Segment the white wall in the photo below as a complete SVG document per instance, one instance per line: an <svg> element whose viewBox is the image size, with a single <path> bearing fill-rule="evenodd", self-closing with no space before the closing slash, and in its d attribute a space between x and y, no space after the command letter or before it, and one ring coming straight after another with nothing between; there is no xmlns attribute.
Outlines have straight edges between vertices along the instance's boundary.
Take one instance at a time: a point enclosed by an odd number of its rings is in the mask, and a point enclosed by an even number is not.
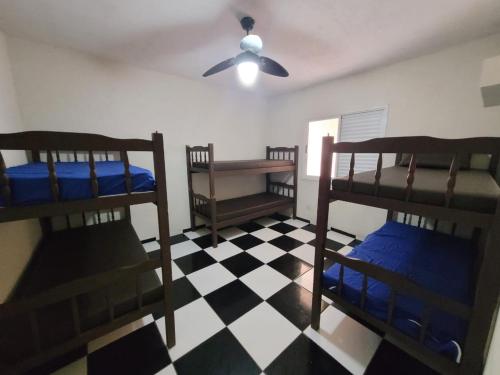
<svg viewBox="0 0 500 375"><path fill-rule="evenodd" d="M33 250L40 236L40 231L36 220L13 222L0 224L0 304L4 301L14 286L17 280L30 258ZM22 130L22 125L20 117L13 83L6 42L4 34L0 31L0 133L16 132ZM3 152L4 157L7 165L22 163L25 159L23 154L19 152Z"/></svg>
<svg viewBox="0 0 500 375"><path fill-rule="evenodd" d="M481 64L484 58L498 55L500 51L500 33L493 36L431 54L353 76L328 82L291 94L279 96L269 101L268 116L270 131L270 142L280 141L285 144L300 144L302 153L302 177L305 169L304 146L306 142L306 127L309 121L323 119L342 114L388 105L389 110L386 136L425 135L443 137L500 136L500 107L483 108L480 87ZM330 224L362 237L379 226L385 218L385 211L344 203L333 203L330 209ZM317 181L302 178L299 182L298 215L316 222Z"/></svg>
<svg viewBox="0 0 500 375"><path fill-rule="evenodd" d="M189 226L188 200L185 154L185 145L214 143L216 159L229 159L265 157L264 120L264 102L250 94L214 88L207 84L111 62L73 51L13 38L7 38L13 70L14 79L24 123L27 129L93 132L121 138L131 137L148 138L154 130L164 133L166 160L167 183L171 233L176 234ZM263 176L220 180L216 187L218 197L229 197L263 190ZM156 235L156 215L154 207L137 206L133 212L134 224L141 238L148 238ZM139 165L152 168L152 161L134 154L131 161ZM207 185L205 180L200 189Z"/></svg>

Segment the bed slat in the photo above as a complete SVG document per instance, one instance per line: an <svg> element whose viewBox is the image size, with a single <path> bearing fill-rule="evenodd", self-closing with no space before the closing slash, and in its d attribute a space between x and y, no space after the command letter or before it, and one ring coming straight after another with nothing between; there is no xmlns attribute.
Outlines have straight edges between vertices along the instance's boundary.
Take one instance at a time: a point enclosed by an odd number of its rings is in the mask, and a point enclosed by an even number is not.
<svg viewBox="0 0 500 375"><path fill-rule="evenodd" d="M41 352L41 345L39 329L37 316L36 314L36 310L32 310L29 314L29 317L31 329L33 336L36 351L39 353Z"/></svg>
<svg viewBox="0 0 500 375"><path fill-rule="evenodd" d="M96 171L96 167L94 155L93 150L89 151L89 162L90 170L91 184L93 197L96 198L98 195L98 183Z"/></svg>
<svg viewBox="0 0 500 375"><path fill-rule="evenodd" d="M455 154L452 160L452 162L449 170L449 174L447 182L447 189L445 197L445 205L446 207L450 207L451 201L453 197L454 193L454 189L456 182L456 177L459 165L459 163L458 158L459 160L458 154Z"/></svg>
<svg viewBox="0 0 500 375"><path fill-rule="evenodd" d="M49 176L51 188L53 199L55 202L59 201L59 190L56 172L55 165L53 158L52 151L48 150L47 151L47 161L49 173Z"/></svg>
<svg viewBox="0 0 500 375"><path fill-rule="evenodd" d="M114 320L114 307L112 298L111 285L108 285L106 288L106 301L109 319L110 322Z"/></svg>
<svg viewBox="0 0 500 375"><path fill-rule="evenodd" d="M132 186L130 169L130 165L129 161L128 154L126 151L122 151L121 154L121 160L123 161L125 173L125 185L127 193L127 194L131 194Z"/></svg>
<svg viewBox="0 0 500 375"><path fill-rule="evenodd" d="M77 336L80 336L81 332L81 329L79 312L77 304L76 296L73 296L71 299L72 314L73 316L74 329Z"/></svg>
<svg viewBox="0 0 500 375"><path fill-rule="evenodd" d="M410 163L409 163L407 179L407 184L405 196L405 200L408 201L410 200L413 185L415 177L416 163L416 155L412 154Z"/></svg>
<svg viewBox="0 0 500 375"><path fill-rule="evenodd" d="M338 289L338 295L341 296L344 280L344 265L342 264L340 264L339 276Z"/></svg>
<svg viewBox="0 0 500 375"><path fill-rule="evenodd" d="M355 153L351 153L350 165L348 179L348 191L350 192L352 191L353 183L354 170L355 162Z"/></svg>
<svg viewBox="0 0 500 375"><path fill-rule="evenodd" d="M143 291L141 274L137 274L136 277L136 285L137 303L137 307L138 309L142 309L143 305Z"/></svg>
<svg viewBox="0 0 500 375"><path fill-rule="evenodd" d="M374 196L378 196L379 192L381 175L382 161L382 153L379 153L378 156L376 173L375 174Z"/></svg>
<svg viewBox="0 0 500 375"><path fill-rule="evenodd" d="M11 196L12 192L10 186L10 181L8 176L6 172L6 165L2 154L0 151L0 178L1 192L4 199L5 204L7 207L11 205Z"/></svg>
<svg viewBox="0 0 500 375"><path fill-rule="evenodd" d="M360 306L363 311L365 306L367 293L368 279L367 275L363 273L363 279L361 297Z"/></svg>

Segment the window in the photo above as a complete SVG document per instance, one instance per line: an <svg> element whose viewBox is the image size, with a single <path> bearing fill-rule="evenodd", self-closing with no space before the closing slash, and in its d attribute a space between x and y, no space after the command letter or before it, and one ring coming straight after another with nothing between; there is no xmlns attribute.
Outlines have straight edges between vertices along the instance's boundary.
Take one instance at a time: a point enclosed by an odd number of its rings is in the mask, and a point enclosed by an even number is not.
<svg viewBox="0 0 500 375"><path fill-rule="evenodd" d="M383 137L385 134L385 129L387 121L387 108L380 108L373 110L346 114L336 118L326 120L310 122L308 128L308 142L306 150L307 154L307 176L317 177L320 173L322 138L327 135L334 136L336 142L358 142L374 138ZM332 176L344 176L348 175L351 154L334 154L332 166ZM355 173L376 169L378 154L356 154L355 165Z"/></svg>
<svg viewBox="0 0 500 375"><path fill-rule="evenodd" d="M308 128L308 143L306 148L307 158L307 170L306 172L307 176L312 176L316 177L320 175L321 154L322 142L322 137L330 135L336 138L338 134L339 122L339 118L332 118L332 119L310 122ZM333 167L335 163L332 164L332 174L333 172Z"/></svg>

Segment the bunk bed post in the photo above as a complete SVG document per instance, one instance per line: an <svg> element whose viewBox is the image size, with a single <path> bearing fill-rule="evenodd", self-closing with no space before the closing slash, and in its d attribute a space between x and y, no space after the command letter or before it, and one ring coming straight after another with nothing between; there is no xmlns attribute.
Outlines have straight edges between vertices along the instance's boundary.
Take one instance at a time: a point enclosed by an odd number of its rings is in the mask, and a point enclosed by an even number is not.
<svg viewBox="0 0 500 375"><path fill-rule="evenodd" d="M485 244L484 255L475 290L475 295L474 306L469 324L465 345L463 357L460 367L460 374L479 374L482 372L488 352L490 342L492 333L492 328L495 323L495 318L497 313L500 285L500 280L497 269L500 262L500 251L498 251L498 245L500 242L500 199L498 197L496 211L491 225L488 229L488 237Z"/></svg>
<svg viewBox="0 0 500 375"><path fill-rule="evenodd" d="M329 195L331 180L332 156L332 148L334 137L323 137L320 177L319 181L317 215L314 271L312 310L311 323L312 328L316 330L319 329L321 307L322 285L322 276L324 264L324 259L323 254L326 240L326 236L328 225L329 201Z"/></svg>
<svg viewBox="0 0 500 375"><path fill-rule="evenodd" d="M194 208L193 193L192 182L191 161L191 155L190 148L187 144L186 147L186 162L187 168L188 190L189 201L190 213L190 220L191 230L195 230L195 221Z"/></svg>
<svg viewBox="0 0 500 375"><path fill-rule="evenodd" d="M208 143L209 165L208 171L209 177L210 201L210 213L211 225L212 245L215 249L218 245L217 237L216 216L216 211L215 188L214 161L214 152L213 143Z"/></svg>
<svg viewBox="0 0 500 375"><path fill-rule="evenodd" d="M172 302L173 291L172 282L172 275L170 251L169 224L165 169L165 163L163 143L163 138L162 134L157 132L152 135L153 146L154 168L157 185L157 209L159 229L159 241L161 248L162 277L163 283L166 334L167 346L170 348L174 346L176 341L175 334L174 312Z"/></svg>
<svg viewBox="0 0 500 375"><path fill-rule="evenodd" d="M298 178L299 158L299 149L298 145L294 145L294 162L295 166L293 180L294 178L294 197L293 214L293 218L296 219L297 215L297 211L298 191Z"/></svg>

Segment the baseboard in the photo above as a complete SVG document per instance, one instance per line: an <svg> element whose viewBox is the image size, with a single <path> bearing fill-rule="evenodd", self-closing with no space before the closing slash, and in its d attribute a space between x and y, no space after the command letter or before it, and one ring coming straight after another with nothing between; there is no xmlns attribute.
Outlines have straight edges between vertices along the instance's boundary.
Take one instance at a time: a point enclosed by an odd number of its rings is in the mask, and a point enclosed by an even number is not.
<svg viewBox="0 0 500 375"><path fill-rule="evenodd" d="M333 231L343 235L345 235L349 237L351 237L355 239L356 239L356 236L355 235L333 227L329 228Z"/></svg>
<svg viewBox="0 0 500 375"><path fill-rule="evenodd" d="M298 216L296 216L296 219L299 220L306 222L309 224L311 223L310 220L303 218L302 218Z"/></svg>
<svg viewBox="0 0 500 375"><path fill-rule="evenodd" d="M158 239L156 237L152 237L150 238L146 238L148 239L141 240L142 245L143 244L155 241Z"/></svg>
<svg viewBox="0 0 500 375"><path fill-rule="evenodd" d="M194 229L190 227L182 230L182 233L184 233L195 230L201 229L207 227L205 224L201 224L196 226L195 225Z"/></svg>

